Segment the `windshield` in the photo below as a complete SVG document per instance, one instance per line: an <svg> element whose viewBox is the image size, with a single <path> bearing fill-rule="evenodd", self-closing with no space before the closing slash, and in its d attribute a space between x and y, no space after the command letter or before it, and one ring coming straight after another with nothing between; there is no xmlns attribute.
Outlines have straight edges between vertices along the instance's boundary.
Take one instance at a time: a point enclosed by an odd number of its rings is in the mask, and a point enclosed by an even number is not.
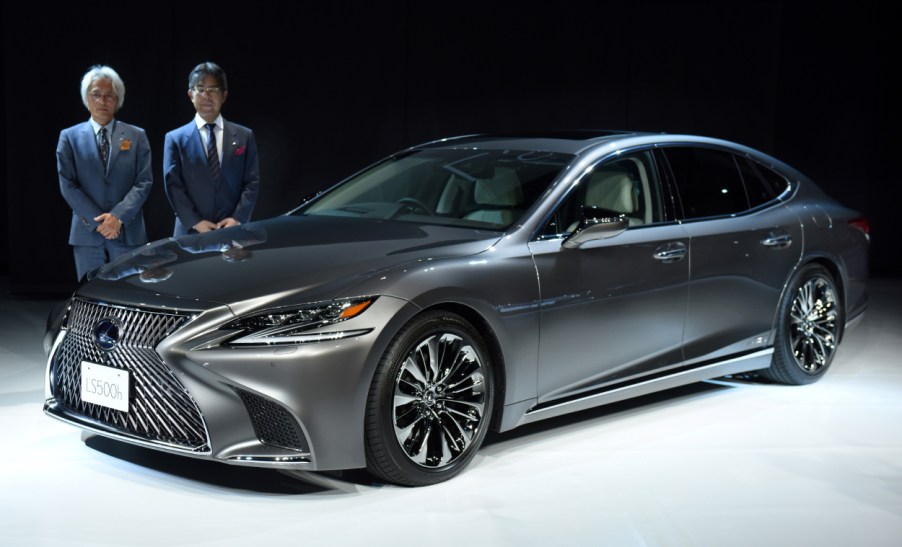
<svg viewBox="0 0 902 547"><path fill-rule="evenodd" d="M309 205L298 210L296 214L358 217L503 230L515 222L538 198L571 160L571 154L515 150L427 149L411 151L388 159L359 174L321 196Z"/></svg>

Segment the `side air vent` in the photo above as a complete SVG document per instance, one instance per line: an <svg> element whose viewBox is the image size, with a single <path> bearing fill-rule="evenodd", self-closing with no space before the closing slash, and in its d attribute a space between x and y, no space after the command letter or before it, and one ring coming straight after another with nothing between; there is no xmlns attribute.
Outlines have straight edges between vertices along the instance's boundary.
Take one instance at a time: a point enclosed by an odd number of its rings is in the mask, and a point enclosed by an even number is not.
<svg viewBox="0 0 902 547"><path fill-rule="evenodd" d="M304 452L309 452L309 446L304 435L296 421L287 410L278 404L270 400L241 389L235 388L236 393L240 396L251 419L256 435L262 443L282 448Z"/></svg>

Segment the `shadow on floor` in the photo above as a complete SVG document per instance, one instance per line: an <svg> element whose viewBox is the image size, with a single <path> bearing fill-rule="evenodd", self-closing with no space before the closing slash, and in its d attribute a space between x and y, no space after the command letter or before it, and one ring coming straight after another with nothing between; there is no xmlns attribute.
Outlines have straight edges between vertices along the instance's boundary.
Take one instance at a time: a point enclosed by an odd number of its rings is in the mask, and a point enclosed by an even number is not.
<svg viewBox="0 0 902 547"><path fill-rule="evenodd" d="M329 493L356 493L361 488L385 486L363 469L321 472L299 472L231 465L170 454L118 441L102 436L85 433L83 437L87 447L112 457L156 471L185 479L232 490L244 490L267 494L303 495ZM651 411L661 405L677 404L680 399L698 397L714 392L730 389L728 385L702 382L656 393L526 425L504 433L490 432L483 443L483 447L502 442L519 441L526 443L537 435L549 436L563 431L571 426L603 426L603 422L639 412ZM514 452L507 457L517 457Z"/></svg>

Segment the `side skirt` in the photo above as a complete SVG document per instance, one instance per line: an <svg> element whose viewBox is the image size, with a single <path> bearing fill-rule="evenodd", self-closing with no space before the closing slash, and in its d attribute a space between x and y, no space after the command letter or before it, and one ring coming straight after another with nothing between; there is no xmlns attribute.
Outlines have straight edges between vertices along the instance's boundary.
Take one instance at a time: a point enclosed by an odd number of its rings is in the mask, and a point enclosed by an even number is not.
<svg viewBox="0 0 902 547"><path fill-rule="evenodd" d="M532 406L522 414L515 409L523 403L518 403L508 407L499 430L504 431L518 426L631 398L655 392L728 375L768 368L771 363L773 348L768 348L721 361L697 365L653 378L640 379L627 383L618 384L581 396L560 401L554 401Z"/></svg>

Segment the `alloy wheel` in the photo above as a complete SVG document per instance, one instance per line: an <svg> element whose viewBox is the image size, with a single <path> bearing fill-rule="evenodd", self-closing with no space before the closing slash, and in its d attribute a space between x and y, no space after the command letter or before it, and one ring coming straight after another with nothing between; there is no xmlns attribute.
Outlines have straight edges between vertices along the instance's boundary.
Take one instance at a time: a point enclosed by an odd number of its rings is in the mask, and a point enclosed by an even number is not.
<svg viewBox="0 0 902 547"><path fill-rule="evenodd" d="M790 338L793 355L798 366L808 374L815 374L828 364L837 347L838 327L838 311L836 293L832 283L823 276L814 276L806 281L798 290L792 304L790 330Z"/></svg>
<svg viewBox="0 0 902 547"><path fill-rule="evenodd" d="M466 452L478 435L485 421L486 391L484 368L474 347L455 334L444 333L432 335L418 343L403 360L395 379L392 408L392 420L397 441L410 461L425 468L438 469L450 465Z"/></svg>

